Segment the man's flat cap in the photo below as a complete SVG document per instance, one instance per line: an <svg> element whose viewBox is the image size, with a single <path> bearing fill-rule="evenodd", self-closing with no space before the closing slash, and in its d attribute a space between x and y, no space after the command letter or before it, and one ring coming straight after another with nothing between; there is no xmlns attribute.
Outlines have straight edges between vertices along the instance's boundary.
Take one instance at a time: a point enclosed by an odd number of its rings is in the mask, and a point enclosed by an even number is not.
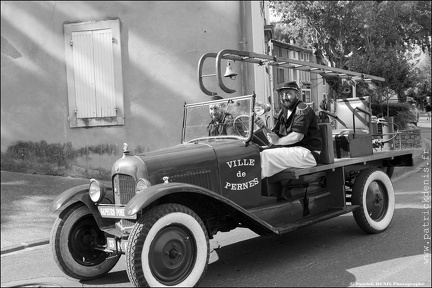
<svg viewBox="0 0 432 288"><path fill-rule="evenodd" d="M277 87L276 91L279 91L283 89L291 89L297 91L299 91L300 90L298 85L296 81L290 81L292 82L287 82L280 84L278 88Z"/></svg>

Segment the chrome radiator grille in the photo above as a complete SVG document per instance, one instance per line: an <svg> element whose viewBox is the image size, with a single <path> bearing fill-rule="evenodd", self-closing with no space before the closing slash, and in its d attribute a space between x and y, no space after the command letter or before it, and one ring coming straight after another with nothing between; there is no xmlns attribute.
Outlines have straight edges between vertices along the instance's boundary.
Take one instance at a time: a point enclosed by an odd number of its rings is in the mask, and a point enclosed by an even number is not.
<svg viewBox="0 0 432 288"><path fill-rule="evenodd" d="M115 204L122 204L126 205L135 195L135 189L136 184L134 179L132 176L121 174L117 174L114 178L114 196Z"/></svg>

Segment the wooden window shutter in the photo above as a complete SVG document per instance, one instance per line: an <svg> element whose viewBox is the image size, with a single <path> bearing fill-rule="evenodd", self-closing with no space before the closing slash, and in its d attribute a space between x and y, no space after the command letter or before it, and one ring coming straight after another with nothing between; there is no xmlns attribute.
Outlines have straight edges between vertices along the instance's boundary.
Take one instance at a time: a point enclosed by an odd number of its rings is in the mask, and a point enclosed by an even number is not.
<svg viewBox="0 0 432 288"><path fill-rule="evenodd" d="M77 118L116 117L115 96L114 73L112 41L112 33L111 29L103 29L101 30L72 32L73 54L75 90Z"/></svg>
<svg viewBox="0 0 432 288"><path fill-rule="evenodd" d="M77 118L87 118L96 117L96 110L94 82L93 49L93 40L92 31L81 31L72 33L74 72Z"/></svg>
<svg viewBox="0 0 432 288"><path fill-rule="evenodd" d="M116 117L115 96L114 73L112 41L112 34L111 29L101 30L93 31L94 62L95 74L95 95L97 111L96 112L97 117Z"/></svg>

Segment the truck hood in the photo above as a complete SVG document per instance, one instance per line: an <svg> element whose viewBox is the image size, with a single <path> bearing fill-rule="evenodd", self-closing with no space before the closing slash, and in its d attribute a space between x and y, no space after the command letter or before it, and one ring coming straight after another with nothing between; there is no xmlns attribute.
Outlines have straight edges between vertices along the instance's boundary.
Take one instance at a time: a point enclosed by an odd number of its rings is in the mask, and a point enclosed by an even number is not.
<svg viewBox="0 0 432 288"><path fill-rule="evenodd" d="M218 163L217 156L215 152L219 146L225 149L230 146L239 146L239 139L215 139L193 143L186 143L145 153L141 153L133 156L125 156L117 161L114 165L112 171L112 175L117 174L125 174L133 176L136 180L141 177L146 178L153 185L165 182L162 177L169 177L169 182L182 182L200 185L207 188L216 189L214 183L220 182L216 180L219 176Z"/></svg>
<svg viewBox="0 0 432 288"><path fill-rule="evenodd" d="M150 179L152 175L160 175L165 174L169 175L176 172L183 171L190 171L199 169L199 167L210 167L214 166L216 155L211 145L205 144L194 144L187 143L137 155L137 157L141 158L147 167L147 169Z"/></svg>

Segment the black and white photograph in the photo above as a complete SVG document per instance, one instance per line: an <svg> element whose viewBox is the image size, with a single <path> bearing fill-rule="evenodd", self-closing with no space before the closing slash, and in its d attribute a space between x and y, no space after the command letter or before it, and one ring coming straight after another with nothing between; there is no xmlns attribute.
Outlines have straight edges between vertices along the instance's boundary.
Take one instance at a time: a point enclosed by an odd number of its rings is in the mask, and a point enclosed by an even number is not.
<svg viewBox="0 0 432 288"><path fill-rule="evenodd" d="M1 1L1 287L427 287L431 287L431 99L431 1Z"/></svg>

